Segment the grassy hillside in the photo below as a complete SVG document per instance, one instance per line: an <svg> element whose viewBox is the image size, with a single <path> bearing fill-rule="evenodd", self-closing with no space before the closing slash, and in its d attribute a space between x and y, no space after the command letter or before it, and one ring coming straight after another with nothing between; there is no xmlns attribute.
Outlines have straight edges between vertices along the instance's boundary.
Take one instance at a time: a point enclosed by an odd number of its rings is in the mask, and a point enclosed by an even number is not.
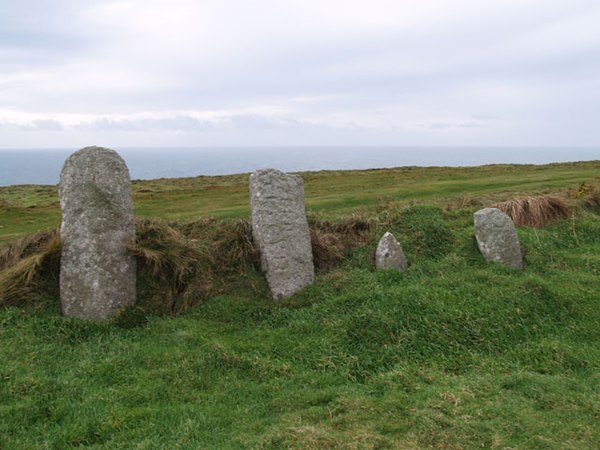
<svg viewBox="0 0 600 450"><path fill-rule="evenodd" d="M276 302L268 300L266 283L257 268L257 256L249 237L247 175L134 182L137 216L164 220L138 220L138 241L132 249L139 257L139 306L102 325L60 317L57 293L56 247L51 235L39 235L11 246L13 258L0 273L0 285L24 262L45 252L27 288L13 292L0 313L0 448L308 448L312 449L349 448L596 448L600 438L600 222L597 191L600 162L537 166L491 166L467 169L419 168L303 174L318 274L316 284L290 299ZM559 193L571 203L573 215L540 228L519 227L527 270L518 272L482 261L473 238L472 213L482 206L524 194ZM3 241L58 225L59 213L54 187L19 186L0 189L0 237ZM387 229L396 233L411 263L407 273L373 271L373 252L379 237ZM150 248L162 257L160 271L144 255Z"/></svg>

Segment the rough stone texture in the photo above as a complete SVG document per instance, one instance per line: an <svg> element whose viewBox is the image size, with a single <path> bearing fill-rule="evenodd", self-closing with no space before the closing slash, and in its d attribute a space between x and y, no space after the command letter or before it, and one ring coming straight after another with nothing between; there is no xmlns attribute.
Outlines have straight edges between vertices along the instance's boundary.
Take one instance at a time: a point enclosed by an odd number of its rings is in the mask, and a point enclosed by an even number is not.
<svg viewBox="0 0 600 450"><path fill-rule="evenodd" d="M286 174L274 169L259 169L250 176L250 199L252 215L252 229L254 241L260 251L262 269L266 276L273 298L277 299L290 296L314 282L314 269L310 233L305 214L303 180L298 176Z"/></svg>
<svg viewBox="0 0 600 450"><path fill-rule="evenodd" d="M517 234L513 223L509 216L498 209L494 208L486 208L476 212L474 215L475 231L477 243L480 251L486 260L496 262L517 269L523 269L523 261L521 249Z"/></svg>
<svg viewBox="0 0 600 450"><path fill-rule="evenodd" d="M408 266L403 250L399 242L392 233L386 232L381 239L377 247L375 264L377 269L395 269L399 271L405 271Z"/></svg>
<svg viewBox="0 0 600 450"><path fill-rule="evenodd" d="M60 272L60 295L63 315L85 319L100 320L109 318L121 308L135 303L136 293L136 258L127 251L126 244L135 239L135 229L129 172L124 160L113 150L97 147L87 147L72 154L65 162L60 176L59 193L62 212L61 239L63 245Z"/></svg>

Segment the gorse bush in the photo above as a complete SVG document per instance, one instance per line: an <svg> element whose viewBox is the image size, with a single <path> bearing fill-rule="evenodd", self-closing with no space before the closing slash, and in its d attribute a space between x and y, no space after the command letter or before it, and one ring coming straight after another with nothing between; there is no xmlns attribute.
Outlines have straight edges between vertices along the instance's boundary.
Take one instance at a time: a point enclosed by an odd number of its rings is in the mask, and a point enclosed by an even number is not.
<svg viewBox="0 0 600 450"><path fill-rule="evenodd" d="M581 199L583 206L591 210L596 212L600 212L600 189L597 185L592 185L587 188L584 194Z"/></svg>

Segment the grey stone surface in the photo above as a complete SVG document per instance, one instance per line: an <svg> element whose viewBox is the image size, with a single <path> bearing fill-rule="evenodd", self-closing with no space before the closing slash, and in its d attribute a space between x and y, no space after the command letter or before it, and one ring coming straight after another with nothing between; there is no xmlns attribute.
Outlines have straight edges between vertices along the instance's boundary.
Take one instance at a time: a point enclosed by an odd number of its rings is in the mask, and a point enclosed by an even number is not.
<svg viewBox="0 0 600 450"><path fill-rule="evenodd" d="M253 238L260 252L262 269L266 276L273 299L291 296L314 281L314 268L309 227L305 215L303 182L301 177L283 173L274 169L259 169L250 176L250 196Z"/></svg>
<svg viewBox="0 0 600 450"><path fill-rule="evenodd" d="M519 240L513 223L509 216L498 209L494 208L485 208L474 213L475 234L478 246L480 251L486 260L496 262L517 269L523 269L523 259Z"/></svg>
<svg viewBox="0 0 600 450"><path fill-rule="evenodd" d="M399 271L405 271L408 266L407 261L400 243L391 232L386 232L380 240L376 250L376 257L375 261L376 269L395 269Z"/></svg>
<svg viewBox="0 0 600 450"><path fill-rule="evenodd" d="M59 194L62 213L61 240L63 245L60 270L60 295L63 314L67 316L95 320L106 320L123 307L134 304L136 296L136 260L126 249L127 242L135 240L135 229L130 179L128 169L122 158L113 150L97 147L87 147L72 154L65 162L60 177Z"/></svg>

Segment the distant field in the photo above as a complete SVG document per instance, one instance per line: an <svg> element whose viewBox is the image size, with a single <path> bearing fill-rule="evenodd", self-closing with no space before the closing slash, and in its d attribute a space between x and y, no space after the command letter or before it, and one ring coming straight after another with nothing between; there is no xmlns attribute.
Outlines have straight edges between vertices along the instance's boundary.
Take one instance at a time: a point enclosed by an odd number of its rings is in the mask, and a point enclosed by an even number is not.
<svg viewBox="0 0 600 450"><path fill-rule="evenodd" d="M504 200L520 194L536 194L562 192L568 189L576 189L582 182L591 183L600 181L600 161L540 165L497 165L463 168L433 167L416 167L347 171L304 172L307 213L331 217L350 214L359 210L373 211L388 202L463 200L475 199ZM189 219L200 217L245 217L249 215L248 174L226 176L210 176L176 179L140 180L133 182L133 194L137 217L156 217L170 220ZM61 221L56 186L23 186L0 187L0 243L27 233L58 226Z"/></svg>

